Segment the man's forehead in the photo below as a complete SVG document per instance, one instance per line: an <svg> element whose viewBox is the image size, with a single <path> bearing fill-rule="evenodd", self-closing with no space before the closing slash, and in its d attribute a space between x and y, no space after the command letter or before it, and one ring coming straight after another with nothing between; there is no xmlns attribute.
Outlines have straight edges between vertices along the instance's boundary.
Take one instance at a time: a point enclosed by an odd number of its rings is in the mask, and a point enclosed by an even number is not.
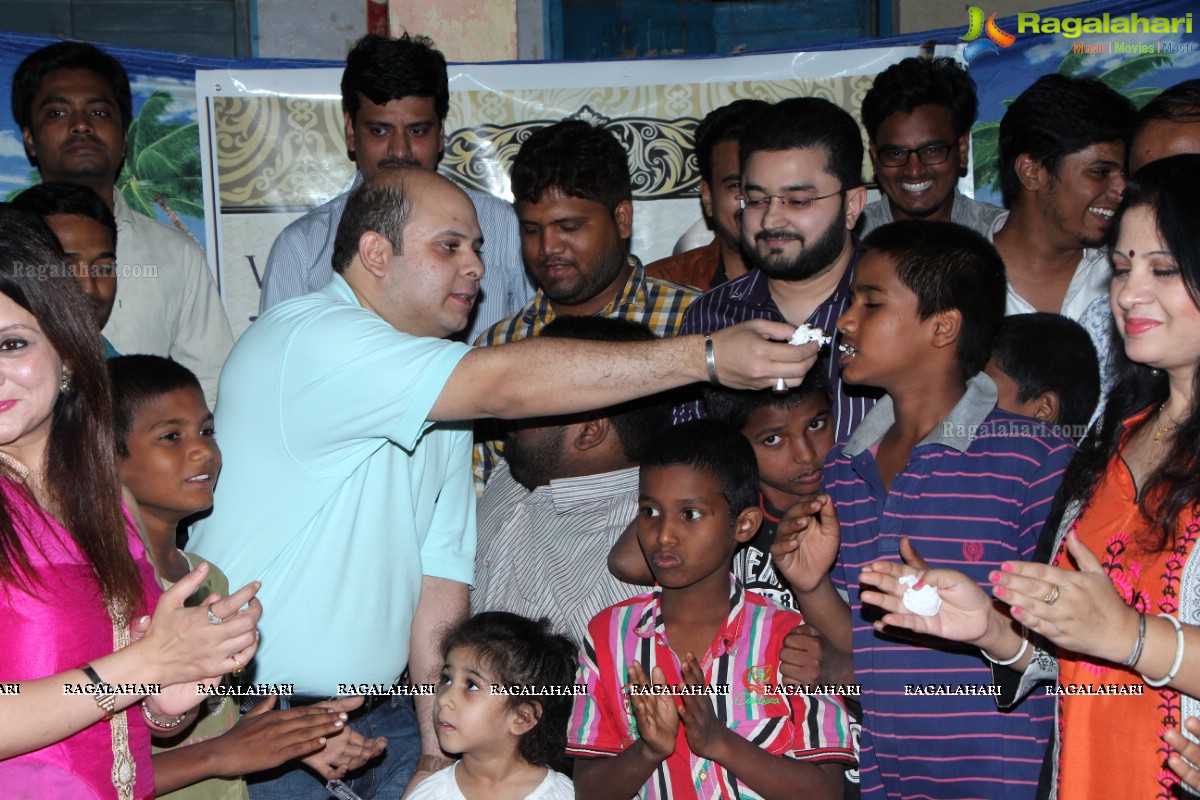
<svg viewBox="0 0 1200 800"><path fill-rule="evenodd" d="M762 150L751 153L746 160L743 172L745 180L763 185L785 183L790 184L795 183L797 179L809 181L822 175L831 176L829 150L822 145L812 147L794 148L783 150Z"/></svg>
<svg viewBox="0 0 1200 800"><path fill-rule="evenodd" d="M115 103L115 91L105 76L97 72L82 68L63 68L51 72L44 76L39 86L38 95L50 94L73 97L86 95L90 99L100 99Z"/></svg>

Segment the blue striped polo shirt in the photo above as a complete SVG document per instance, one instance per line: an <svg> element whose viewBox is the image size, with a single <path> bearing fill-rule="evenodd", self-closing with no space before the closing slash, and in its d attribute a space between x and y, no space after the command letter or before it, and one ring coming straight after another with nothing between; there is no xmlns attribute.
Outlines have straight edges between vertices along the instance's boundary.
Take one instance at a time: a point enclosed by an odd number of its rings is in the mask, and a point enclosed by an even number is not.
<svg viewBox="0 0 1200 800"><path fill-rule="evenodd" d="M872 451L895 421L892 398L884 396L870 412L847 443L831 450L824 471L824 490L832 496L841 525L842 544L832 577L838 588L849 592L852 609L855 674L862 689L863 722L860 753L862 798L1028 798L1034 795L1053 716L1052 698L1036 692L1010 711L1002 714L985 688L992 684L991 670L978 649L934 639L925 647L874 632L872 622L880 612L859 602L860 567L877 559L899 560L899 537L906 534L930 565L962 571L990 591L987 575L1004 560L1030 558L1074 447L1039 421L996 410L997 388L982 372L969 381L967 391L943 422L913 449L905 466L885 491Z"/></svg>

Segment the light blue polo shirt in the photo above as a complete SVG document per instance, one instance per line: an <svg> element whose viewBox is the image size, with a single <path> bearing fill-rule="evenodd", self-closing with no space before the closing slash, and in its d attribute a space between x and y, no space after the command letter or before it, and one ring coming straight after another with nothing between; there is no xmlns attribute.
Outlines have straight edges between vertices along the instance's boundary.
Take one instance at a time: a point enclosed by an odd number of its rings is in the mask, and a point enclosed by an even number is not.
<svg viewBox="0 0 1200 800"><path fill-rule="evenodd" d="M374 313L361 307L346 281L337 274L324 290L277 305L254 323L238 341L222 370L216 428L224 463L216 490L213 514L196 526L188 548L221 567L234 589L259 578L264 609L254 682L293 683L297 693L333 695L339 683L390 683L400 675L408 662L410 630L424 575L468 583L473 580L476 526L469 423L455 426L425 419L455 366L471 348L463 344L399 332Z"/></svg>

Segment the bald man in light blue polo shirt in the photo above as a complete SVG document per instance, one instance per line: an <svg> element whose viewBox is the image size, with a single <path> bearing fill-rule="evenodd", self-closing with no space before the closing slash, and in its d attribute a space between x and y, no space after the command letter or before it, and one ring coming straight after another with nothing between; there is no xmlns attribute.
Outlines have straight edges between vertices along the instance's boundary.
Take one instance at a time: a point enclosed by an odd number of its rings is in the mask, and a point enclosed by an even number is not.
<svg viewBox="0 0 1200 800"><path fill-rule="evenodd" d="M225 461L211 517L198 524L191 548L223 569L234 583L260 579L265 610L253 681L295 684L294 705L337 694L340 684L392 684L408 666L414 683L433 683L441 667L440 635L465 616L475 553L475 498L472 485L470 422L477 417L525 418L583 411L710 378L738 388L771 387L779 377L797 385L815 359L816 348L781 345L793 332L787 325L759 321L696 337L619 344L578 340L531 340L496 347L473 348L444 339L466 325L483 272L480 233L473 206L463 191L433 172L401 167L383 172L351 196L337 233L333 283L316 293L281 303L255 322L236 345L222 373L216 420ZM377 703L353 726L368 736L388 735L387 757L373 772L348 776L347 783L365 797L399 797L408 783L423 779L444 761L433 731L431 697L416 698L419 747L411 712L401 701ZM252 797L328 797L320 783L300 769L251 786Z"/></svg>

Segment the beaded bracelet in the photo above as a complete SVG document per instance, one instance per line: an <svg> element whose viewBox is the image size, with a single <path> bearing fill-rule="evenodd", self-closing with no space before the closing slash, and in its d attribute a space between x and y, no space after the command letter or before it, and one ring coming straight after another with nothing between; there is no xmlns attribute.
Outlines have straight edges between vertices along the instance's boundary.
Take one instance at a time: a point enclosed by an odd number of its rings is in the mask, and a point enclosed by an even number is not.
<svg viewBox="0 0 1200 800"><path fill-rule="evenodd" d="M1159 680L1148 679L1144 674L1140 675L1147 685L1156 688L1164 687L1173 680L1181 666L1184 654L1185 642L1184 632L1181 623L1174 617L1166 613L1157 615L1167 620L1176 630L1177 647L1174 660L1170 669L1166 676Z"/></svg>
<svg viewBox="0 0 1200 800"><path fill-rule="evenodd" d="M164 730L169 730L178 727L184 720L189 712L185 712L172 720L168 721L162 721L153 716L144 701L141 705L143 717L153 725Z"/></svg>

